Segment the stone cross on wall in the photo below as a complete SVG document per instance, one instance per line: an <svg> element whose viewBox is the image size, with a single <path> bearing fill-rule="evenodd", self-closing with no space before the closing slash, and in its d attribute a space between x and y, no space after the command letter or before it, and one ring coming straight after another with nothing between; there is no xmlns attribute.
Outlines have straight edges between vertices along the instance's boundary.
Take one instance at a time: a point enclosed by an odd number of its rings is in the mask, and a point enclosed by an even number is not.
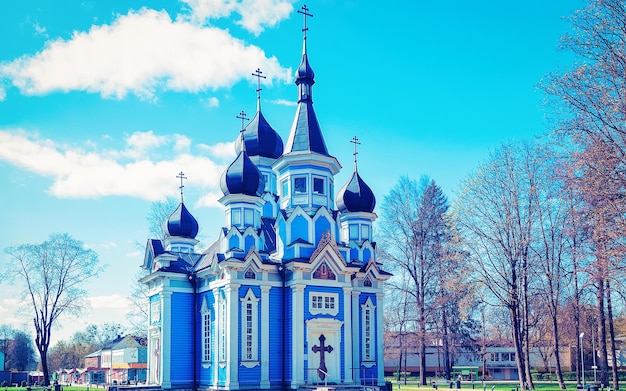
<svg viewBox="0 0 626 391"><path fill-rule="evenodd" d="M325 352L330 353L333 351L333 347L330 345L325 346L325 342L326 338L322 333L319 338L320 346L313 346L312 349L314 353L320 353L320 363L318 369L318 373L321 380L324 380L328 371L325 362Z"/></svg>

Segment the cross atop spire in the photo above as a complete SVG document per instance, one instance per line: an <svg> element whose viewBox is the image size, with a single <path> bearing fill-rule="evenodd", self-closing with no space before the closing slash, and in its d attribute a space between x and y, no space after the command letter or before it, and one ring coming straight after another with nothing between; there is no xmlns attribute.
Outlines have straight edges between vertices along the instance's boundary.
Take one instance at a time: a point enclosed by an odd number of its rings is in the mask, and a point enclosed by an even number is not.
<svg viewBox="0 0 626 391"><path fill-rule="evenodd" d="M180 179L180 186L179 186L181 198L181 204L183 201L183 190L184 186L183 184L183 180L187 178L182 171L176 176L176 177Z"/></svg>
<svg viewBox="0 0 626 391"><path fill-rule="evenodd" d="M245 139L244 141L245 124L244 120L248 120L250 119L246 117L246 113L243 109L236 117L236 118L241 119L241 129L240 131L241 135L242 151L246 151Z"/></svg>
<svg viewBox="0 0 626 391"><path fill-rule="evenodd" d="M354 158L354 164L355 170L356 172L357 162L357 153L358 155L357 149L357 145L361 145L361 143L357 137L358 136L355 136L349 141L354 144L354 150L353 154Z"/></svg>
<svg viewBox="0 0 626 391"><path fill-rule="evenodd" d="M257 95L257 111L260 111L260 99L261 101L260 93L262 90L261 85L261 81L260 83L261 78L265 79L266 77L267 76L262 76L262 71L258 67L257 70L253 73L251 74L256 77L257 77L257 91L256 89Z"/></svg>
<svg viewBox="0 0 626 391"><path fill-rule="evenodd" d="M303 5L302 8L302 12L301 10L297 10L298 13L303 14L304 18L304 26L302 30L304 34L304 38L306 41L306 31L308 30L307 25L307 16L313 17L313 15L308 12L309 10L306 5Z"/></svg>

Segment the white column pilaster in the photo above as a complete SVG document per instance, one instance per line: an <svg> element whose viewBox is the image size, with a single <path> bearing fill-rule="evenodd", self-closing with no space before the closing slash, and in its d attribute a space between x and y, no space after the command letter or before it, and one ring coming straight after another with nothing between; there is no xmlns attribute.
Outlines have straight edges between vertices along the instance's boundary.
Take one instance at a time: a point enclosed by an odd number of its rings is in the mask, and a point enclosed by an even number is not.
<svg viewBox="0 0 626 391"><path fill-rule="evenodd" d="M161 294L162 299L161 328L161 340L160 342L161 346L159 358L160 362L160 383L162 389L171 389L171 365L170 361L171 355L171 340L172 318L172 307L171 302L172 296L172 292L168 291L162 291Z"/></svg>
<svg viewBox="0 0 626 391"><path fill-rule="evenodd" d="M376 295L376 333L377 365L377 369L378 385L381 386L385 385L384 374L384 339L383 330L384 326L383 317L383 299L384 295L383 292L378 292Z"/></svg>
<svg viewBox="0 0 626 391"><path fill-rule="evenodd" d="M211 358L211 362L213 374L213 387L216 388L218 387L219 379L219 335L219 322L220 312L219 300L220 296L219 289L213 289L214 303L214 315L212 318L213 328L211 333L212 347Z"/></svg>
<svg viewBox="0 0 626 391"><path fill-rule="evenodd" d="M352 287L343 287L344 309L344 323L343 327L344 333L344 365L345 369L344 378L344 383L350 384L353 382L352 367L353 367L352 358L352 347L354 339L352 327Z"/></svg>
<svg viewBox="0 0 626 391"><path fill-rule="evenodd" d="M360 319L359 304L359 291L353 291L352 294L352 336L354 342L352 348L352 361L351 370L353 373L355 383L360 384L361 380L360 363L360 352L361 340L359 332Z"/></svg>
<svg viewBox="0 0 626 391"><path fill-rule="evenodd" d="M291 287L292 295L292 307L291 311L292 315L292 388L298 388L298 386L304 384L304 307L304 291L305 285L301 284L296 284Z"/></svg>
<svg viewBox="0 0 626 391"><path fill-rule="evenodd" d="M269 311L270 305L269 293L272 286L261 286L261 331L260 335L261 341L261 371L260 388L270 388L269 375L269 362L270 354L269 356L270 334L269 330L270 324L270 315Z"/></svg>
<svg viewBox="0 0 626 391"><path fill-rule="evenodd" d="M227 308L228 308L226 321L227 325L226 344L227 348L226 353L227 368L226 375L226 384L228 388L235 389L239 387L238 382L238 376L239 362L238 357L240 336L238 331L239 321L239 303L238 292L239 284L227 285L226 292Z"/></svg>

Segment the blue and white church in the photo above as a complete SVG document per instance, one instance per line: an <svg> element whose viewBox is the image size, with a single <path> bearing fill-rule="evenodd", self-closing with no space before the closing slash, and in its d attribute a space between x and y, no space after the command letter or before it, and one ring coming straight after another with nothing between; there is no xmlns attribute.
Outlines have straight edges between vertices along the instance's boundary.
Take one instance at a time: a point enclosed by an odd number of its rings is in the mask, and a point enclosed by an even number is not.
<svg viewBox="0 0 626 391"><path fill-rule="evenodd" d="M286 144L262 114L258 93L256 115L243 129L236 142L237 156L220 178L223 197L218 201L224 206L225 220L217 240L203 251L196 249L199 224L182 201L165 223L165 239L148 239L143 265L148 274L141 281L149 289L148 383L172 390L280 390L305 388L312 385L361 386L384 386L383 357L383 284L390 276L376 261L376 248L372 238L372 225L376 218L374 194L358 173L355 158L352 176L335 195L334 176L342 169L338 160L329 153L313 106L312 88L315 83L307 52L306 25L307 8L303 7L305 18L302 58L295 74L299 102Z"/></svg>

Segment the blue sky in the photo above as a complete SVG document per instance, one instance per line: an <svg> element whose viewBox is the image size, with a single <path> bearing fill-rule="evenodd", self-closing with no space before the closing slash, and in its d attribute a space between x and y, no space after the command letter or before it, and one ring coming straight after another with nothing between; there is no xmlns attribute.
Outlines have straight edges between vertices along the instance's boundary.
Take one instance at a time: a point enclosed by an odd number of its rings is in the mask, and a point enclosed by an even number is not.
<svg viewBox="0 0 626 391"><path fill-rule="evenodd" d="M264 75L261 107L267 120L286 141L295 111L296 91L292 76L301 58L303 16L296 13L306 2L285 0L170 0L150 1L28 0L3 3L0 15L0 183L3 203L0 248L15 244L43 242L52 232L67 232L97 251L107 270L90 288L92 308L81 321L65 320L52 339L66 338L89 323L106 321L124 323L131 280L142 261L151 201L179 194L177 172L186 173L185 202L199 222L203 244L213 242L223 221L219 185L220 172L234 159L233 143L241 124L235 117L243 109L251 119L256 109L256 79L250 74L259 67ZM352 169L352 136L360 138L358 171L375 192L379 205L400 176L432 176L452 201L460 183L500 142L531 137L549 130L537 84L548 73L568 68L574 59L558 49L558 40L570 27L564 18L583 5L581 1L562 0L421 2L415 1L378 2L317 0L306 4L314 16L308 20L308 53L317 80L313 88L314 105L330 153L344 166L335 181L337 189L347 181ZM0 283L0 323L30 329L30 321L14 313L19 304L14 285ZM6 267L7 256L0 254L0 267Z"/></svg>

